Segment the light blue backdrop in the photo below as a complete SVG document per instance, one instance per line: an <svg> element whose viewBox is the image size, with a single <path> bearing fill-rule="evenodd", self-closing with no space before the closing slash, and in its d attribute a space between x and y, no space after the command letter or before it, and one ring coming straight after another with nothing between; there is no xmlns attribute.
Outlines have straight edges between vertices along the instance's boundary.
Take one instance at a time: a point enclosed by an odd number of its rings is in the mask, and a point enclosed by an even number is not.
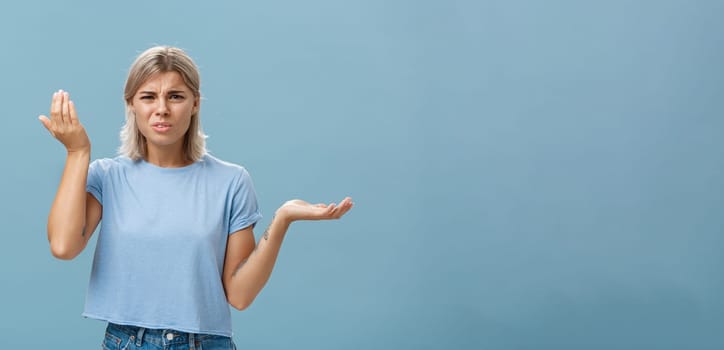
<svg viewBox="0 0 724 350"><path fill-rule="evenodd" d="M48 249L44 225L64 161L64 149L41 127L36 115L46 113L52 92L60 88L70 91L93 143L93 158L114 155L123 118L122 90L126 72L136 54L155 43L185 47L202 69L202 118L213 154L246 166L253 176L267 223L277 205L293 197L326 202L353 195L357 207L341 222L297 224L287 239L271 281L249 310L234 313L235 339L240 349L724 349L724 92L724 1L360 1L313 0L248 2L120 1L55 2L19 1L3 4L0 10L0 98L3 110L0 220L4 242L0 247L2 289L0 331L4 348L98 349L104 324L80 318L95 239L80 257L70 262L53 260Z"/></svg>

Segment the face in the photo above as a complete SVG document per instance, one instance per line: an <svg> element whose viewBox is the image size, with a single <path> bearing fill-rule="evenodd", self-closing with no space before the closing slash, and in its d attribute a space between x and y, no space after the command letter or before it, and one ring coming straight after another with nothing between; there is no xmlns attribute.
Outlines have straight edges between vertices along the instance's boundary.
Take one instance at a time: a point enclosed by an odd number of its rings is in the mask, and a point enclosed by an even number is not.
<svg viewBox="0 0 724 350"><path fill-rule="evenodd" d="M184 82L180 74L174 71L155 74L142 84L132 99L130 106L135 115L136 124L140 132L146 139L149 153L159 150L169 150L183 152L183 141L190 124L192 114L197 113L199 106L199 98L194 95L191 90Z"/></svg>

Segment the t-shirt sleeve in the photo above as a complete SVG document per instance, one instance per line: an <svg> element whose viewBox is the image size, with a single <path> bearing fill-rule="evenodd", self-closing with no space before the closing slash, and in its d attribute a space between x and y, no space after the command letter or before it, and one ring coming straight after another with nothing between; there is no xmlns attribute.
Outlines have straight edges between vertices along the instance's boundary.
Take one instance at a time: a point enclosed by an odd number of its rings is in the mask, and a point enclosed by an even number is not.
<svg viewBox="0 0 724 350"><path fill-rule="evenodd" d="M258 205L257 198L251 178L248 172L242 168L241 173L236 184L232 198L232 203L229 230L230 234L254 225L262 218Z"/></svg>
<svg viewBox="0 0 724 350"><path fill-rule="evenodd" d="M87 192L92 194L99 202L99 203L103 204L102 195L102 188L103 168L100 160L95 160L90 164L88 172L86 188Z"/></svg>

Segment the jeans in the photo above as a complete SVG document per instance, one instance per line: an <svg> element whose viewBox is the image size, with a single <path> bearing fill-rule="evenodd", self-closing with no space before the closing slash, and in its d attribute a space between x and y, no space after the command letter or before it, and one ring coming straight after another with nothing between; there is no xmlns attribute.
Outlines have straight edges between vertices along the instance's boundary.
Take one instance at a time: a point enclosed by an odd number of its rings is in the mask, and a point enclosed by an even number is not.
<svg viewBox="0 0 724 350"><path fill-rule="evenodd" d="M102 349L107 350L134 350L138 349L189 350L235 350L236 347L231 338L223 336L206 334L197 334L181 332L173 330L157 329L151 329L133 326L120 325L109 323L106 332L104 340L102 344Z"/></svg>

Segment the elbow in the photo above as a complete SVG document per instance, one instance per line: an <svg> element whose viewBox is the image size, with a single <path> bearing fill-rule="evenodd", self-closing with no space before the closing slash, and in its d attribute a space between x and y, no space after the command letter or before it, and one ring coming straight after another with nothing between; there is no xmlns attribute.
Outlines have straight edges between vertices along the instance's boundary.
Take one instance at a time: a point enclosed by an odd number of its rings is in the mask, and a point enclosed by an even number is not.
<svg viewBox="0 0 724 350"><path fill-rule="evenodd" d="M239 311L243 311L250 306L250 303L231 303L230 305Z"/></svg>
<svg viewBox="0 0 724 350"><path fill-rule="evenodd" d="M50 246L51 254L56 258L62 260L70 260L74 258L78 255L78 252L73 249L68 245L60 242L51 241Z"/></svg>
<svg viewBox="0 0 724 350"><path fill-rule="evenodd" d="M244 297L242 296L238 296L240 297L233 298L229 298L228 303L237 310L242 311L246 309L252 304L253 300L253 298Z"/></svg>
<svg viewBox="0 0 724 350"><path fill-rule="evenodd" d="M66 250L62 250L56 249L51 248L51 254L56 258L62 260L71 260L77 256L77 255L70 252Z"/></svg>

